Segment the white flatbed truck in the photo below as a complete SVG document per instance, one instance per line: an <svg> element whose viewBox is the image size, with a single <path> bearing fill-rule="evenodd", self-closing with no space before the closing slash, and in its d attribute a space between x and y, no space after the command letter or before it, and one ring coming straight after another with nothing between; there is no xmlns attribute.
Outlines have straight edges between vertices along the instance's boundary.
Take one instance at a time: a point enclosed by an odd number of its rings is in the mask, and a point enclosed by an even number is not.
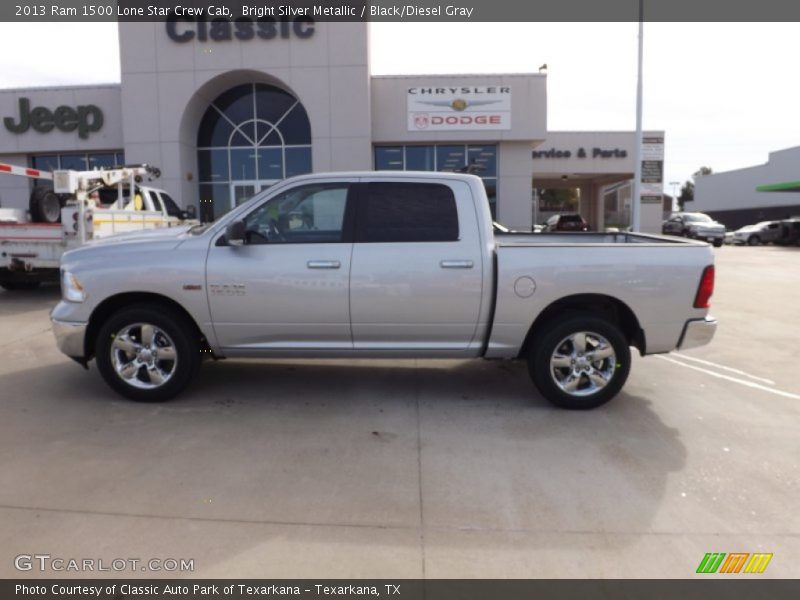
<svg viewBox="0 0 800 600"><path fill-rule="evenodd" d="M165 191L141 184L144 180L157 177L161 174L156 168L146 165L129 166L87 171L58 170L51 173L0 163L0 173L52 181L53 189L34 188L29 215L25 210L0 208L0 287L8 290L31 289L46 281L57 282L61 256L68 250L78 247L92 240L120 233L160 227L169 227L196 223L193 212L181 210ZM116 198L108 204L101 203L99 195L100 190L112 191L116 190Z"/></svg>

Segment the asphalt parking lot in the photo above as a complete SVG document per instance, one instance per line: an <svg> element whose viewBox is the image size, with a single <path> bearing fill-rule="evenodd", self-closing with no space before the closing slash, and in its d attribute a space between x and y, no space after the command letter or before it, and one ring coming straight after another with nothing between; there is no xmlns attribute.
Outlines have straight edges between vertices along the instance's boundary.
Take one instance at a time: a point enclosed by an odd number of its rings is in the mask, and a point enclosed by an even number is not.
<svg viewBox="0 0 800 600"><path fill-rule="evenodd" d="M463 577L629 577L690 578L706 552L767 552L775 555L762 577L800 576L800 387L795 353L800 335L800 248L724 247L716 250L717 287L712 306L721 326L712 345L685 353L635 360L627 387L611 404L586 413L555 410L534 391L523 364L474 361L226 361L208 364L190 392L164 405L140 405L112 395L93 366L88 373L57 352L46 315L59 294L55 289L0 294L0 575L4 577L87 576L456 578ZM194 559L194 572L59 573L15 570L14 559L19 554L46 554L67 559Z"/></svg>

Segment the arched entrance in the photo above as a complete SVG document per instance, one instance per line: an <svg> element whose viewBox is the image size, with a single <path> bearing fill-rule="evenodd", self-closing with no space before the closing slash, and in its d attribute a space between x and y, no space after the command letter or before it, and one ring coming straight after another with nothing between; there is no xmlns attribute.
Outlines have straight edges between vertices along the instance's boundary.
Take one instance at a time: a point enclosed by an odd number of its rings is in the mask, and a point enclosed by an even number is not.
<svg viewBox="0 0 800 600"><path fill-rule="evenodd" d="M305 108L294 95L278 87L263 83L246 83L230 88L210 103L200 122L197 135L198 172L201 198L212 198L214 219L280 179L312 171L310 123Z"/></svg>

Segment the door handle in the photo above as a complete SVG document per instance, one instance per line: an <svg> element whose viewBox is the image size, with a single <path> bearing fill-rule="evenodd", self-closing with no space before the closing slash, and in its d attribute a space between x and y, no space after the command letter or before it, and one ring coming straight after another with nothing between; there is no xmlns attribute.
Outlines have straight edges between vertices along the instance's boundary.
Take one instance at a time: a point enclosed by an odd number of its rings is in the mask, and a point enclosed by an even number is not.
<svg viewBox="0 0 800 600"><path fill-rule="evenodd" d="M441 268L458 269L468 269L473 268L474 264L472 260L442 260L440 263Z"/></svg>
<svg viewBox="0 0 800 600"><path fill-rule="evenodd" d="M307 263L307 267L311 269L339 269L341 265L340 261L332 260L309 260Z"/></svg>

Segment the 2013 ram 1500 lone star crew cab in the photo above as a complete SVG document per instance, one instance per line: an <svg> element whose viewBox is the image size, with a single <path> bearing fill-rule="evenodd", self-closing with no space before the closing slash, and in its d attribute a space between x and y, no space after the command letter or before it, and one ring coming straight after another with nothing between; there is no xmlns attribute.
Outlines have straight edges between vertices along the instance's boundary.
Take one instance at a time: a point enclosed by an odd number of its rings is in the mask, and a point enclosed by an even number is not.
<svg viewBox="0 0 800 600"><path fill-rule="evenodd" d="M632 345L644 356L709 343L717 323L707 315L714 277L713 255L707 243L662 236L627 233L493 233L489 203L481 179L469 174L365 172L305 175L281 181L211 224L115 235L64 254L61 266L62 300L52 311L53 328L60 350L84 365L94 357L105 381L119 393L138 401L161 401L185 389L199 369L203 357L327 357L524 359L537 389L553 403L566 408L593 408L617 395L629 373Z"/></svg>

